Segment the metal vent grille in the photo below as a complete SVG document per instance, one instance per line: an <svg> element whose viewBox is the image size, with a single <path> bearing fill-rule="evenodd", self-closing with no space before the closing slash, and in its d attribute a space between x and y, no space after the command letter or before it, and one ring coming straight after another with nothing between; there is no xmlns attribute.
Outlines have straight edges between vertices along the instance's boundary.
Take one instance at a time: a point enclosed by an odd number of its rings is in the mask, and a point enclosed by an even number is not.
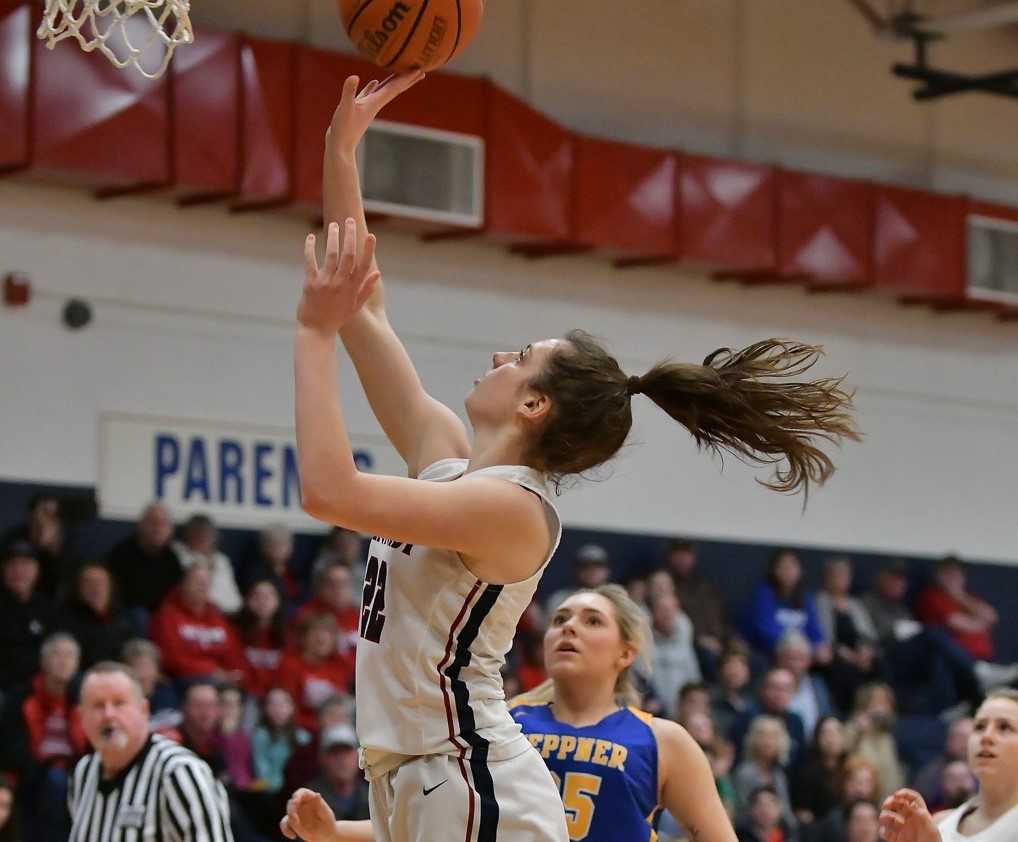
<svg viewBox="0 0 1018 842"><path fill-rule="evenodd" d="M1011 304L1018 304L1018 223L981 216L973 215L968 218L968 297L996 301Z"/></svg>
<svg viewBox="0 0 1018 842"><path fill-rule="evenodd" d="M365 207L367 211L469 227L480 227L484 222L484 141L480 137L384 121L375 121L368 130L358 152Z"/></svg>

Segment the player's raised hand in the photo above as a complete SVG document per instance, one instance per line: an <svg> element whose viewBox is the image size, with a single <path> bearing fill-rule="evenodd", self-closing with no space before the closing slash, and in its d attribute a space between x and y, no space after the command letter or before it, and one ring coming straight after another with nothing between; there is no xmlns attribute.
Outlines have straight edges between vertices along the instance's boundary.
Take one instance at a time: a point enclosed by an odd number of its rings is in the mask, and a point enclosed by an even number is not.
<svg viewBox="0 0 1018 842"><path fill-rule="evenodd" d="M881 837L887 842L940 842L940 834L923 798L918 792L910 789L899 789L883 802L879 819Z"/></svg>
<svg viewBox="0 0 1018 842"><path fill-rule="evenodd" d="M313 329L334 334L363 307L380 278L378 270L372 268L375 246L375 236L368 233L359 256L355 221L349 217L345 222L341 247L339 224L329 224L324 265L319 267L315 250L315 235L309 234L305 243L305 263L304 284L297 315L300 324Z"/></svg>
<svg viewBox="0 0 1018 842"><path fill-rule="evenodd" d="M303 788L296 790L287 803L287 813L280 823L280 829L284 836L290 839L300 838L306 842L333 842L337 838L335 817L330 807L318 793Z"/></svg>
<svg viewBox="0 0 1018 842"><path fill-rule="evenodd" d="M352 155L368 127L382 108L425 77L425 72L419 70L398 74L380 82L372 80L358 93L359 77L351 76L346 79L343 87L341 100L334 112L326 137L326 145L330 151Z"/></svg>

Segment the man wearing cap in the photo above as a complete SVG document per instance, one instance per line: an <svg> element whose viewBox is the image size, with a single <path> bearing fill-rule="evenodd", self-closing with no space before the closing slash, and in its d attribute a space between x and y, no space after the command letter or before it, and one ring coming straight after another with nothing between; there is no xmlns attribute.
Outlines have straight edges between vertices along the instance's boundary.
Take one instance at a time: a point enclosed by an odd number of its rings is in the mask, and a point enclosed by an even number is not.
<svg viewBox="0 0 1018 842"><path fill-rule="evenodd" d="M0 690L7 691L27 685L37 670L42 641L52 631L56 618L56 609L51 599L38 591L39 562L32 545L25 541L16 541L4 550L2 566L2 586L0 590L0 650L3 654L4 668L0 672Z"/></svg>
<svg viewBox="0 0 1018 842"><path fill-rule="evenodd" d="M369 819L368 787L359 769L356 735L352 727L346 724L339 724L326 729L319 739L319 753L320 775L308 783L307 787L321 795L339 821Z"/></svg>
<svg viewBox="0 0 1018 842"><path fill-rule="evenodd" d="M608 582L611 577L611 568L608 553L601 545L590 543L580 547L574 559L574 578L575 584L571 587L556 590L547 601L545 607L548 615L552 614L562 602L577 590L597 587Z"/></svg>

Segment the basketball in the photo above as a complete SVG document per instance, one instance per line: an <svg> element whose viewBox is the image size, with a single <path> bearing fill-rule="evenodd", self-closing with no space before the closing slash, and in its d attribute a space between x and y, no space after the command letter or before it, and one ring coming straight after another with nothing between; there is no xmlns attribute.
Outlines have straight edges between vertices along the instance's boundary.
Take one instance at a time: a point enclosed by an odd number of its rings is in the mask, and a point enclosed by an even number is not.
<svg viewBox="0 0 1018 842"><path fill-rule="evenodd" d="M340 16L344 29L361 55L381 67L394 72L415 69L430 70L444 65L458 54L473 38L479 29L484 7L484 0L338 0Z"/></svg>

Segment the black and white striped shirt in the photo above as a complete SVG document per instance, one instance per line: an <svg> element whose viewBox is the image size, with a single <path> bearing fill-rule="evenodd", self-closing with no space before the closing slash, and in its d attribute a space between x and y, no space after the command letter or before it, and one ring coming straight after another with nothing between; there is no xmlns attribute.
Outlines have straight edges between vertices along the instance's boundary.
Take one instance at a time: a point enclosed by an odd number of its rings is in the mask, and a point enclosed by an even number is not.
<svg viewBox="0 0 1018 842"><path fill-rule="evenodd" d="M222 784L214 778L208 765L191 751L164 737L153 734L129 766L112 779L103 780L100 754L94 753L81 759L75 767L69 786L68 804L72 820L72 830L68 842L233 842L230 826L228 798Z"/></svg>

